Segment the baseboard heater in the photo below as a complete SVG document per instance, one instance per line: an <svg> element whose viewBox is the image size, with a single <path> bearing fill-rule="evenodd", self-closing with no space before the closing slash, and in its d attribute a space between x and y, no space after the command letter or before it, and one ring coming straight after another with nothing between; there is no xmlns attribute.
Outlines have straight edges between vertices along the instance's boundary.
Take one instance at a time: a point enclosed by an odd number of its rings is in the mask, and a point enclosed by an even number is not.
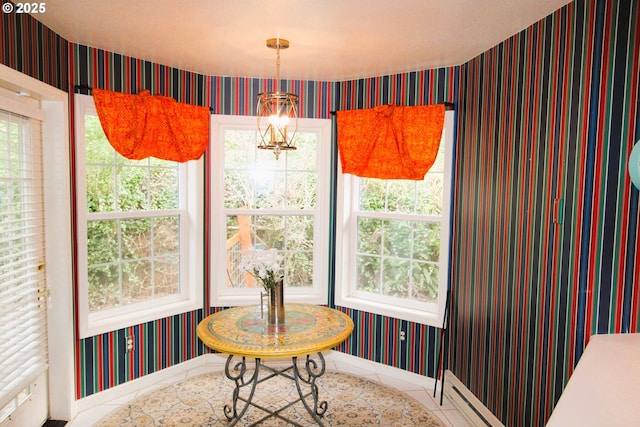
<svg viewBox="0 0 640 427"><path fill-rule="evenodd" d="M505 427L482 403L451 371L447 370L445 375L444 390L445 395L462 415L473 425L477 427Z"/></svg>

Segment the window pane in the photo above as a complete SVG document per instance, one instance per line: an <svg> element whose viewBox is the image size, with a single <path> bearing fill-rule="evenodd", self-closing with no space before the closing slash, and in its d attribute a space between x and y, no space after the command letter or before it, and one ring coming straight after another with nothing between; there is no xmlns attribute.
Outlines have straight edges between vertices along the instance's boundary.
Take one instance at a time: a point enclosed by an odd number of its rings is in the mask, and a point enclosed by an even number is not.
<svg viewBox="0 0 640 427"><path fill-rule="evenodd" d="M392 297L432 302L437 297L438 283L438 266L440 251L440 223L394 220L358 217L357 253L357 289Z"/></svg>
<svg viewBox="0 0 640 427"><path fill-rule="evenodd" d="M383 293L385 296L389 296L401 298L409 298L410 262L406 260L394 258L385 258L384 260L383 273Z"/></svg>
<svg viewBox="0 0 640 427"><path fill-rule="evenodd" d="M314 208L316 200L316 150L315 134L299 134L299 138L303 138L299 144L297 150L284 152L277 161L271 151L259 150L255 147L254 132L227 130L225 134L225 208L277 209L282 208Z"/></svg>
<svg viewBox="0 0 640 427"><path fill-rule="evenodd" d="M311 288L313 285L313 253L310 251L295 251L293 252L288 252L285 258L285 287Z"/></svg>
<svg viewBox="0 0 640 427"><path fill-rule="evenodd" d="M121 220L120 223L122 244L121 255L122 259L127 260L133 260L141 258L148 258L151 254L151 219L146 218L138 219Z"/></svg>
<svg viewBox="0 0 640 427"><path fill-rule="evenodd" d="M357 251L361 253L376 254L381 253L382 247L382 239L383 221L379 219L366 218L358 217L358 247Z"/></svg>
<svg viewBox="0 0 640 427"><path fill-rule="evenodd" d="M111 264L107 265L88 267L88 299L89 311L93 312L116 307L121 305L121 294L120 287L119 266L116 264Z"/></svg>
<svg viewBox="0 0 640 427"><path fill-rule="evenodd" d="M251 181L254 192L254 203L253 207L259 209L277 209L285 206L286 202L286 173L283 171L266 171L263 169L258 169L252 174Z"/></svg>
<svg viewBox="0 0 640 427"><path fill-rule="evenodd" d="M224 202L225 208L234 209L241 208L245 208L253 205L253 192L250 186L249 176L242 170L225 170L225 193Z"/></svg>
<svg viewBox="0 0 640 427"><path fill-rule="evenodd" d="M377 179L361 178L359 181L359 201L358 205L360 211L385 212L386 208L386 181Z"/></svg>
<svg viewBox="0 0 640 427"><path fill-rule="evenodd" d="M412 223L408 221L385 220L384 223L384 255L397 257L410 258L412 254Z"/></svg>
<svg viewBox="0 0 640 427"><path fill-rule="evenodd" d="M149 210L149 195L148 168L144 167L138 167L122 166L118 168L117 178L117 192L118 210L124 211Z"/></svg>
<svg viewBox="0 0 640 427"><path fill-rule="evenodd" d="M437 302L439 271L438 264L430 263L414 262L412 271L413 281L413 299L426 302Z"/></svg>
<svg viewBox="0 0 640 427"><path fill-rule="evenodd" d="M253 246L257 249L269 249L273 248L282 250L284 249L285 239L285 216L265 215L261 215L259 216L252 216L252 228L251 230Z"/></svg>
<svg viewBox="0 0 640 427"><path fill-rule="evenodd" d="M380 284L381 258L374 256L360 255L356 257L356 263L357 279L356 288L361 291L370 292L378 294L380 293Z"/></svg>
<svg viewBox="0 0 640 427"><path fill-rule="evenodd" d="M97 166L87 165L86 170L86 191L87 209L89 213L100 212L111 212L115 211L115 195L114 191L115 187L114 174L112 166Z"/></svg>
<svg viewBox="0 0 640 427"><path fill-rule="evenodd" d="M153 295L153 289L151 277L151 263L147 260L140 260L142 261L126 262L122 263L122 285L123 303L128 304L150 300Z"/></svg>
<svg viewBox="0 0 640 427"><path fill-rule="evenodd" d="M168 256L158 259L154 264L154 269L155 289L154 297L158 298L179 293L180 289L179 288L179 274L180 270L179 265L179 255Z"/></svg>
<svg viewBox="0 0 640 427"><path fill-rule="evenodd" d="M214 128L223 141L214 141L213 148L218 154L212 157L212 168L222 169L223 180L213 194L221 197L212 203L213 221L220 224L225 221L225 231L221 231L226 239L225 257L211 260L217 274L225 274L211 286L226 284L226 288L214 293L213 304L245 303L255 291L247 292L245 288L262 287L251 275L238 269L238 265L253 251L276 249L283 259L283 272L286 287L298 289L289 297L296 301L309 301L325 284L315 280L319 277L318 268L325 270L329 263L325 261L329 250L318 250L327 243L326 236L321 236L323 242L314 242L319 227L326 227L327 215L320 216L319 200L328 198L328 179L323 176L330 171L324 166L318 171L318 163L328 162L330 151L330 121L300 119L295 142L296 150L283 150L276 159L273 151L258 149L255 118L222 118L218 121L214 119ZM214 242L221 235L212 230ZM224 242L216 241L221 249ZM319 299L324 302L325 293Z"/></svg>
<svg viewBox="0 0 640 427"><path fill-rule="evenodd" d="M85 115L85 148L86 164L101 164L105 165L112 164L116 155L115 151L109 143L104 133L98 118L96 115Z"/></svg>
<svg viewBox="0 0 640 427"><path fill-rule="evenodd" d="M225 169L243 169L254 164L256 152L256 131L248 130L236 130L226 129L224 135L225 165Z"/></svg>
<svg viewBox="0 0 640 427"><path fill-rule="evenodd" d="M87 224L87 236L88 264L93 265L111 262L119 258L118 231L118 222L114 220L110 221L89 221Z"/></svg>
<svg viewBox="0 0 640 427"><path fill-rule="evenodd" d="M243 254L251 250L264 250L274 248L285 252L285 286L312 286L313 240L313 216L305 216L255 215L251 216L239 215L240 216L227 216L227 268L227 287L252 287L254 281L238 270L238 265Z"/></svg>
<svg viewBox="0 0 640 427"><path fill-rule="evenodd" d="M179 215L165 217L99 221L89 221L87 234L89 294L89 308L91 312L112 308L120 305L143 301L180 292L180 265L179 260L180 222Z"/></svg>
<svg viewBox="0 0 640 427"><path fill-rule="evenodd" d="M312 249L313 245L313 238L314 220L312 215L293 215L284 217L285 227L285 244L284 248L288 251L302 251Z"/></svg>
<svg viewBox="0 0 640 427"><path fill-rule="evenodd" d="M290 209L313 209L316 204L316 197L317 191L316 189L317 181L315 172L289 172L286 176L286 181L285 186L282 191L284 199L284 207Z"/></svg>
<svg viewBox="0 0 640 427"><path fill-rule="evenodd" d="M416 213L428 215L442 215L443 209L443 200L444 190L442 173L430 173L426 175L425 180L418 183L417 188L417 202Z"/></svg>
<svg viewBox="0 0 640 427"><path fill-rule="evenodd" d="M156 209L175 209L179 208L178 193L178 164L174 162L152 158L140 160L129 160L118 154L108 142L102 130L97 116L85 115L86 183L88 212L112 212L116 210L125 211Z"/></svg>
<svg viewBox="0 0 640 427"><path fill-rule="evenodd" d="M386 212L413 213L416 197L415 181L399 180L389 180L387 188L387 201Z"/></svg>
<svg viewBox="0 0 640 427"><path fill-rule="evenodd" d="M414 240L413 257L418 260L438 262L440 255L440 239L441 225L438 223L424 223L416 222L414 225Z"/></svg>
<svg viewBox="0 0 640 427"><path fill-rule="evenodd" d="M154 167L150 169L149 185L151 209L156 210L179 209L179 178L178 164L174 162L165 162L168 163L174 163L169 167Z"/></svg>
<svg viewBox="0 0 640 427"><path fill-rule="evenodd" d="M179 254L180 245L179 244L180 239L179 226L179 216L171 216L169 217L160 217L155 219L153 229L154 254L157 256L172 254Z"/></svg>
<svg viewBox="0 0 640 427"><path fill-rule="evenodd" d="M296 150L292 151L287 151L287 170L311 171L316 169L317 147L317 133L313 132L298 132L296 135Z"/></svg>
<svg viewBox="0 0 640 427"><path fill-rule="evenodd" d="M339 191L343 192L343 203L338 213L339 224L337 237L342 243L342 259L336 262L344 264L340 270L342 275L336 289L336 301L339 305L433 325L440 323L443 310L438 294L446 289L446 278L441 273L447 269L447 248L449 237L449 206L444 204L445 196L444 191L451 176L450 141L445 139L445 134L451 136L445 129L434 163L421 180L385 180L350 176L339 182ZM451 128L452 114L446 112L445 126Z"/></svg>

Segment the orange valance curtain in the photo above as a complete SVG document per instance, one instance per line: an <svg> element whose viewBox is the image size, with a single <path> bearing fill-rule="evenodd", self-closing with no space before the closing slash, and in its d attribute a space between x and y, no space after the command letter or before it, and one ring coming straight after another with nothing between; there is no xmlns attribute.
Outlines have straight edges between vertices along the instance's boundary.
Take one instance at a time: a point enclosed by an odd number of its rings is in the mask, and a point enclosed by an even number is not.
<svg viewBox="0 0 640 427"><path fill-rule="evenodd" d="M401 179L422 180L434 162L439 148L444 123L445 107L442 103L437 105L415 106L409 107L386 105L370 109L337 111L338 146L342 168L342 172L364 177L386 179Z"/></svg>
<svg viewBox="0 0 640 427"><path fill-rule="evenodd" d="M209 143L209 133L210 113L209 108L179 103L172 98L161 96L151 96L149 91L144 91L137 95L132 95L93 88L92 92L100 122L107 138L116 151L126 158L137 160L150 157L181 162L200 158Z"/></svg>

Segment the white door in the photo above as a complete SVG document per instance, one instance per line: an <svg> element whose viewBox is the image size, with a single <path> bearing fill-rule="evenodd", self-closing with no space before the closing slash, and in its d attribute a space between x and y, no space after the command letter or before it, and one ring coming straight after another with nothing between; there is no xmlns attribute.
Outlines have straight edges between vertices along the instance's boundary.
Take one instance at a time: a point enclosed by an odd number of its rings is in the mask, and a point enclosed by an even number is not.
<svg viewBox="0 0 640 427"><path fill-rule="evenodd" d="M48 296L45 282L43 181L42 174L41 120L43 116L37 105L30 105L36 100L25 100L26 108L19 108L21 115L0 109L0 427L13 426L40 426L46 421L48 412L47 361L47 328L46 305Z"/></svg>

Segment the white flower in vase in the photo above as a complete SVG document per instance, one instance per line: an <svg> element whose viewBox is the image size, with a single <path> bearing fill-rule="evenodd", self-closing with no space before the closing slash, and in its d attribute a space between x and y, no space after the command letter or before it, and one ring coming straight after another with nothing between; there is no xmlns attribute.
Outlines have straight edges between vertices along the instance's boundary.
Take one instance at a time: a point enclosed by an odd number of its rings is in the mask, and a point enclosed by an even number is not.
<svg viewBox="0 0 640 427"><path fill-rule="evenodd" d="M283 278L281 265L283 257L276 248L263 251L253 251L248 255L244 255L237 268L248 273L261 280L264 288L268 290L273 288L279 280Z"/></svg>

